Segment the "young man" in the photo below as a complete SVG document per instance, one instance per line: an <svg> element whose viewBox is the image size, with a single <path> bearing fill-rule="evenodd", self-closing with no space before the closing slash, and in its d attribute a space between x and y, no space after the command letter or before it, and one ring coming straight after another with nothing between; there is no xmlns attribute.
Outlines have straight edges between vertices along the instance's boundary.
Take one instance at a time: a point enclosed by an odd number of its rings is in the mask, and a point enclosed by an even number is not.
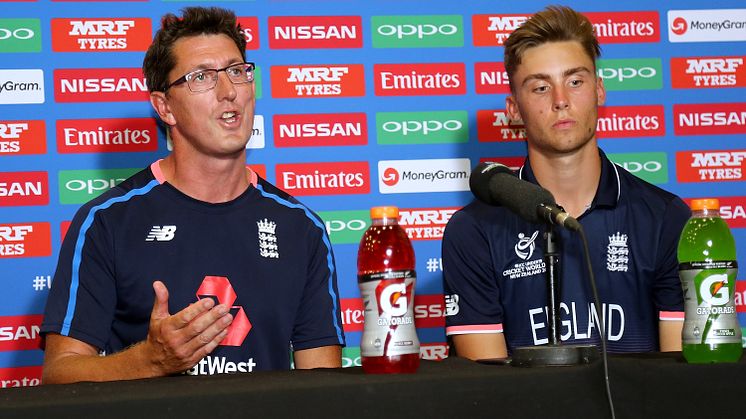
<svg viewBox="0 0 746 419"><path fill-rule="evenodd" d="M561 245L561 323L558 331L561 340L576 343L600 343L598 323L604 322L610 352L680 350L683 319L683 297L677 272L676 248L681 229L691 213L680 198L637 178L610 162L598 147L596 137L597 107L605 102L603 81L596 76L595 60L601 53L589 19L566 7L549 7L526 21L505 43L505 64L512 92L505 102L510 119L524 122L527 134L528 157L517 176L548 189L563 208L583 225L589 240L592 263L603 307L595 308L579 235L563 230L555 230ZM446 318L446 333L452 338L457 354L472 359L505 357L516 347L547 344L546 278L541 237L547 226L527 223L503 207L490 207L476 200L455 214L446 227L443 243L444 291L449 302L457 304L454 314Z"/></svg>
<svg viewBox="0 0 746 419"><path fill-rule="evenodd" d="M339 367L344 343L333 253L322 221L305 206L256 175L246 165L245 147L252 132L255 105L254 64L245 62L245 39L233 13L219 8L186 8L181 18L168 13L144 59L143 70L151 93L150 102L170 133L174 152L79 209L63 243L42 327L45 338L44 383L130 379L183 373L204 374L289 368L291 350L296 368Z"/></svg>

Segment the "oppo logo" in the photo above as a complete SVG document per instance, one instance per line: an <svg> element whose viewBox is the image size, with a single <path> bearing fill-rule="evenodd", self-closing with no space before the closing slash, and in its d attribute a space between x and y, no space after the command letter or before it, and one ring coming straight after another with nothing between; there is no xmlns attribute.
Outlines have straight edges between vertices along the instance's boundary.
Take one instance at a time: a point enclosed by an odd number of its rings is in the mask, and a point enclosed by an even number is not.
<svg viewBox="0 0 746 419"><path fill-rule="evenodd" d="M125 180L124 178L113 179L73 179L65 183L65 188L71 191L79 192L81 191L85 191L89 194L96 192L108 190Z"/></svg>
<svg viewBox="0 0 746 419"><path fill-rule="evenodd" d="M617 80L622 83L626 79L630 79L638 77L645 78L654 78L657 74L656 69L651 67L631 68L633 67L622 67L618 68L598 68L598 76L605 80Z"/></svg>
<svg viewBox="0 0 746 419"><path fill-rule="evenodd" d="M359 356L353 357L355 358L344 356L342 358L342 366L343 368L354 367L358 367L362 366L361 360L361 356L357 355Z"/></svg>
<svg viewBox="0 0 746 419"><path fill-rule="evenodd" d="M392 25L388 24L386 25L382 25L377 28L377 32L384 36L394 36L398 39L402 39L406 37L416 36L419 39L423 39L424 37L436 35L452 35L458 33L458 27L454 25L450 24L435 25L431 24L422 24L414 25L410 24Z"/></svg>
<svg viewBox="0 0 746 419"><path fill-rule="evenodd" d="M25 40L33 38L35 36L35 32L31 29L27 28L18 28L11 31L10 29L0 28L0 40L6 40L12 38L20 40Z"/></svg>
<svg viewBox="0 0 746 419"><path fill-rule="evenodd" d="M351 220L329 220L325 222L326 228L329 234L336 232L345 231L363 231L367 226L366 221L359 219L353 219Z"/></svg>
<svg viewBox="0 0 746 419"><path fill-rule="evenodd" d="M437 132L442 130L451 131L458 131L462 129L463 125L461 121L450 119L452 120L440 121L435 120L407 121L389 121L382 124L382 129L387 132L392 133L400 133L405 136L411 134L409 133L427 135L432 132Z"/></svg>
<svg viewBox="0 0 746 419"><path fill-rule="evenodd" d="M631 173L636 173L643 172L654 173L660 171L662 168L662 163L655 161L639 162L633 161L623 162L622 165L625 169Z"/></svg>

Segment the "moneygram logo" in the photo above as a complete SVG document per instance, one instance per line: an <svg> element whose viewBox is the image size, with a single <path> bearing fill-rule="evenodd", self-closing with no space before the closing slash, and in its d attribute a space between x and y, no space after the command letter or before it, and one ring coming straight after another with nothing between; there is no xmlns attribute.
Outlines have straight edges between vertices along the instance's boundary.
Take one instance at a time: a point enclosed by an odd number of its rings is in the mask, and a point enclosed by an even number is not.
<svg viewBox="0 0 746 419"><path fill-rule="evenodd" d="M459 208L451 207L453 208L427 208L405 209L400 210L399 224L404 229L411 240L441 240L446 225L452 216Z"/></svg>
<svg viewBox="0 0 746 419"><path fill-rule="evenodd" d="M463 63L441 63L437 64L374 64L375 88L375 96L408 96L431 95L460 95L466 93L465 67Z"/></svg>
<svg viewBox="0 0 746 419"><path fill-rule="evenodd" d="M508 77L503 62L477 62L475 66L476 94L510 94L510 87Z"/></svg>
<svg viewBox="0 0 746 419"><path fill-rule="evenodd" d="M746 9L715 9L713 10L668 10L667 15L669 24L668 29L669 42L712 42L735 41L746 41Z"/></svg>
<svg viewBox="0 0 746 419"><path fill-rule="evenodd" d="M50 256L52 252L51 247L51 230L50 223L46 222L34 222L32 223L0 224L0 258L16 258L27 257Z"/></svg>
<svg viewBox="0 0 746 419"><path fill-rule="evenodd" d="M350 210L348 211L321 211L317 213L325 223L332 244L359 244L363 234L370 224L369 210Z"/></svg>
<svg viewBox="0 0 746 419"><path fill-rule="evenodd" d="M350 194L366 194L370 192L370 180L368 161L355 162L314 163L280 164L276 165L276 177L279 181L282 189L293 195L327 195Z"/></svg>
<svg viewBox="0 0 746 419"><path fill-rule="evenodd" d="M132 175L140 171L142 169L131 168L126 169L92 170L75 170L59 171L58 176L59 192L61 204L79 204L84 203L98 196L102 193L114 187Z"/></svg>
<svg viewBox="0 0 746 419"><path fill-rule="evenodd" d="M246 50L256 50L260 48L259 34L258 17L237 17L237 22L241 25L243 33L245 37L246 41Z"/></svg>
<svg viewBox="0 0 746 419"><path fill-rule="evenodd" d="M44 76L42 69L23 69L21 70L0 70L0 104L40 104L45 102Z"/></svg>
<svg viewBox="0 0 746 419"><path fill-rule="evenodd" d="M37 52L41 52L41 31L39 19L0 19L0 53Z"/></svg>
<svg viewBox="0 0 746 419"><path fill-rule="evenodd" d="M427 15L413 16L407 15L405 16L375 16L371 17L372 27L372 44L374 48L410 48L433 47L441 48L448 47L463 47L464 42L463 35L463 21L461 15Z"/></svg>
<svg viewBox="0 0 746 419"><path fill-rule="evenodd" d="M479 142L520 142L526 140L526 131L522 121L515 121L510 118L504 109L498 110L477 110L477 134Z"/></svg>
<svg viewBox="0 0 746 419"><path fill-rule="evenodd" d="M664 107L661 105L644 105L642 106L631 106L599 107L597 126L597 134L598 138L613 138L628 137L651 136L665 136L664 113Z"/></svg>
<svg viewBox="0 0 746 419"><path fill-rule="evenodd" d="M517 15L513 14L509 15L492 15L478 14L472 16L472 28L473 42L475 46L502 46L511 33L527 20L531 16L523 14Z"/></svg>
<svg viewBox="0 0 746 419"><path fill-rule="evenodd" d="M739 181L744 180L744 159L746 159L746 150L707 150L705 151L684 151L676 153L677 178L679 182L710 182Z"/></svg>
<svg viewBox="0 0 746 419"><path fill-rule="evenodd" d="M603 79L604 85L607 91L639 90L650 90L661 89L663 84L662 79L662 67L661 60L657 58L652 58L648 59L618 59L598 60L596 64L598 76Z"/></svg>
<svg viewBox="0 0 746 419"><path fill-rule="evenodd" d="M0 388L24 387L31 386L37 386L41 384L42 372L43 366L28 366L26 367L4 368L0 368Z"/></svg>
<svg viewBox="0 0 746 419"><path fill-rule="evenodd" d="M151 42L152 36L151 20L147 18L55 18L51 19L52 49L56 52L85 52L108 51L146 51Z"/></svg>
<svg viewBox="0 0 746 419"><path fill-rule="evenodd" d="M470 159L465 158L453 159L403 160L388 160L378 162L379 183L379 192L383 194L394 193L417 193L463 191L469 191L468 179L471 169Z"/></svg>
<svg viewBox="0 0 746 419"><path fill-rule="evenodd" d="M746 102L742 103L700 104L673 104L673 110L675 123L674 130L675 135L701 135L724 134L742 134L746 133Z"/></svg>
<svg viewBox="0 0 746 419"><path fill-rule="evenodd" d="M337 65L314 65L292 66L274 66L270 67L271 79L272 97L277 98L353 97L364 96L365 92L364 73L364 67L360 64L341 64Z"/></svg>
<svg viewBox="0 0 746 419"><path fill-rule="evenodd" d="M607 154L608 158L612 161L638 177L652 184L664 184L668 182L668 174L667 153L663 152L649 152L645 153L611 153Z"/></svg>
<svg viewBox="0 0 746 419"><path fill-rule="evenodd" d="M364 145L368 143L367 122L366 113L341 113L339 114L311 114L277 115L273 117L274 138L276 147L342 146L355 145Z"/></svg>
<svg viewBox="0 0 746 419"><path fill-rule="evenodd" d="M17 155L40 154L46 153L46 133L45 122L42 120L20 120L18 121L0 121L0 155Z"/></svg>
<svg viewBox="0 0 746 419"><path fill-rule="evenodd" d="M746 56L725 56L721 57L705 57L671 58L672 88L709 88L732 87L746 87L746 66L744 66L744 60Z"/></svg>
<svg viewBox="0 0 746 419"><path fill-rule="evenodd" d="M63 120L58 120L56 128L57 147L58 153L100 153L121 152L154 151L158 149L156 121L152 118L131 118L127 119Z"/></svg>
<svg viewBox="0 0 746 419"><path fill-rule="evenodd" d="M363 47L361 16L270 16L268 20L270 49L300 49L323 48L359 48Z"/></svg>
<svg viewBox="0 0 746 419"><path fill-rule="evenodd" d="M35 171L33 172L0 172L0 207L7 206L26 206L45 205L49 204L48 179L47 171Z"/></svg>
<svg viewBox="0 0 746 419"><path fill-rule="evenodd" d="M43 315L26 315L24 316L4 316L0 317L0 352L8 351L29 350L40 349L40 327Z"/></svg>
<svg viewBox="0 0 746 419"><path fill-rule="evenodd" d="M601 12L583 13L592 23L596 37L601 44L618 43L635 43L660 42L660 35L659 16L657 11L629 11L627 12Z"/></svg>
<svg viewBox="0 0 746 419"><path fill-rule="evenodd" d="M466 111L433 111L431 112L382 112L376 113L377 140L379 144L425 144L448 143L462 143L468 141L468 115Z"/></svg>
<svg viewBox="0 0 746 419"><path fill-rule="evenodd" d="M109 69L54 69L55 101L64 103L79 102L114 102L147 101L149 97L147 86L141 68L113 68Z"/></svg>

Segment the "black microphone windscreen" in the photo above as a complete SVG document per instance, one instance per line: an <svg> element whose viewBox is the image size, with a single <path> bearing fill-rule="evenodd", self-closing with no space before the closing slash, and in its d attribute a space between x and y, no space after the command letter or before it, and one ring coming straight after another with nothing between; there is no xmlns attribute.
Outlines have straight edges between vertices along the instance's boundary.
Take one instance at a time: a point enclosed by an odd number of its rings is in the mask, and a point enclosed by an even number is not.
<svg viewBox="0 0 746 419"><path fill-rule="evenodd" d="M509 168L500 163L482 163L475 168L470 177L470 185L472 192L478 200L491 205L502 205L529 222L536 223L542 223L536 209L542 204L555 204L555 200L550 192L540 186L517 178Z"/></svg>

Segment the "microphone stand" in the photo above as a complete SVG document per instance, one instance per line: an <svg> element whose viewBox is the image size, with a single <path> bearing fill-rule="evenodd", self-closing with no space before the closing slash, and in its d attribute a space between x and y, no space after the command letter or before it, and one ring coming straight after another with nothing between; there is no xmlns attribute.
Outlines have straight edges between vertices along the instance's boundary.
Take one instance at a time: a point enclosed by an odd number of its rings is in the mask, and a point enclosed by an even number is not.
<svg viewBox="0 0 746 419"><path fill-rule="evenodd" d="M587 364L599 359L599 351L595 345L562 345L559 332L560 318L559 310L560 306L560 285L559 252L560 244L557 240L553 225L549 225L543 235L545 246L544 260L546 268L547 290L547 297L548 345L538 346L518 347L514 349L512 354L511 365L523 367L550 366L563 366Z"/></svg>

